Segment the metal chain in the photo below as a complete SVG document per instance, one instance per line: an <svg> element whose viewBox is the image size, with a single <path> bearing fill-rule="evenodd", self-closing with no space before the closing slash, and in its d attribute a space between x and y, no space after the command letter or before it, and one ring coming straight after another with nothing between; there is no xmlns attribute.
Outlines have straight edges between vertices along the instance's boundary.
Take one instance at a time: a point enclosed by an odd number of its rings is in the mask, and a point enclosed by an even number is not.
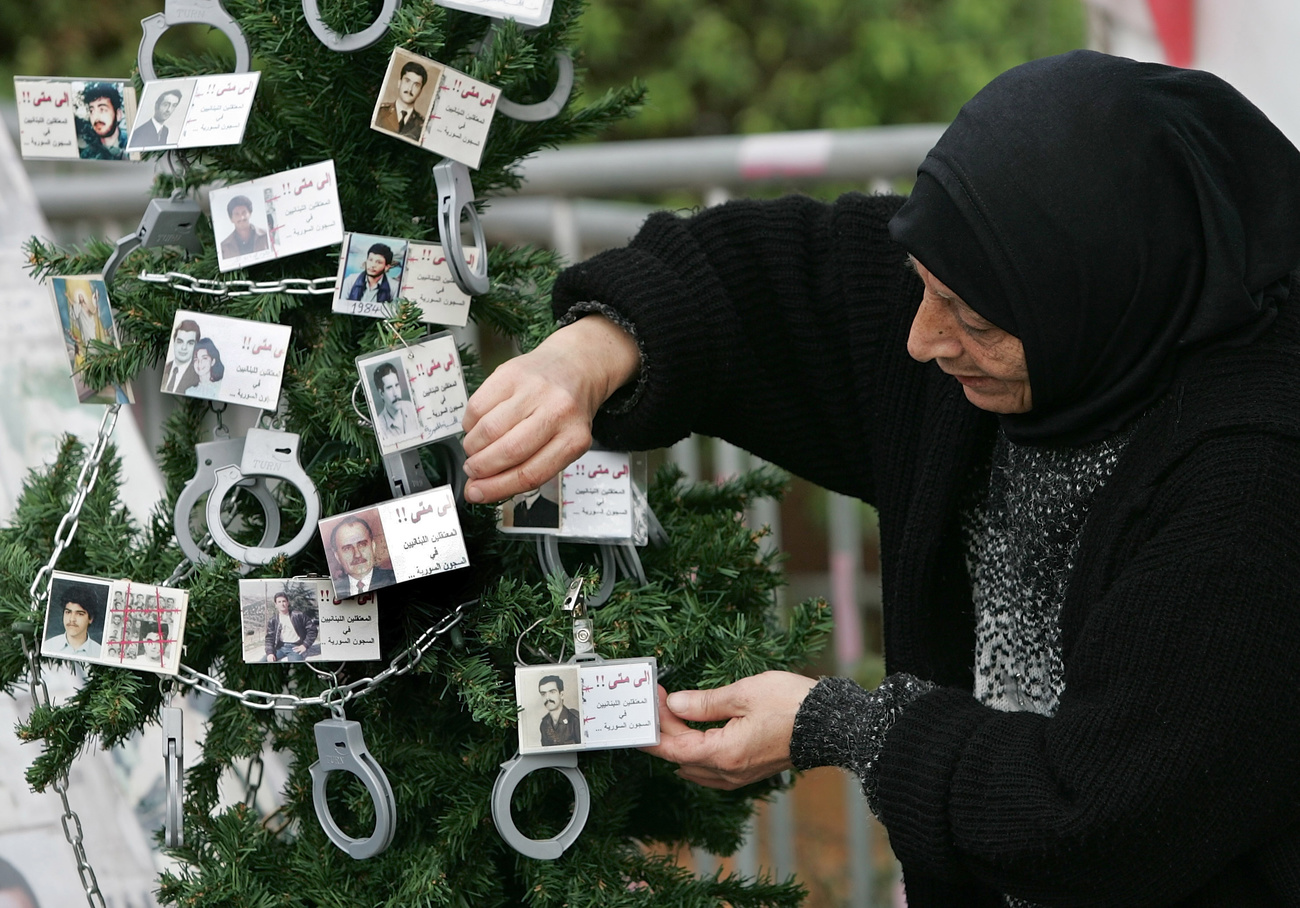
<svg viewBox="0 0 1300 908"><path fill-rule="evenodd" d="M337 288L337 277L303 278L285 278L278 281L262 281L240 280L223 281L198 278L182 272L169 272L161 274L141 272L135 276L142 281L169 285L180 291L217 296L237 297L281 292L292 295L333 295Z"/></svg>
<svg viewBox="0 0 1300 908"><path fill-rule="evenodd" d="M262 710L318 707L325 708L337 713L345 704L370 692L390 679L411 672L439 637L448 633L461 621L465 613L478 600L471 600L460 604L436 625L426 630L414 644L395 657L386 669L373 677L366 677L345 685L334 686L313 697L300 697L292 694L262 691L249 689L238 691L226 687L216 678L198 671L182 663L176 677L177 681L196 690L215 696L233 697L249 708Z"/></svg>
<svg viewBox="0 0 1300 908"><path fill-rule="evenodd" d="M71 504L55 532L53 551L48 561L37 573L29 589L29 595L33 608L38 610L49 595L53 571L60 556L73 539L79 526L80 513L99 476L100 465L115 426L120 406L115 404L108 408L101 422L96 441L83 464L77 480L75 493ZM67 773L62 773L52 783L61 800L63 811L61 821L65 838L72 847L82 887L91 908L107 908L94 871L86 855L81 821L69 802ZM34 705L47 709L51 707L51 697L41 673L38 648L29 646L25 635L20 633L19 638L29 669L30 691Z"/></svg>

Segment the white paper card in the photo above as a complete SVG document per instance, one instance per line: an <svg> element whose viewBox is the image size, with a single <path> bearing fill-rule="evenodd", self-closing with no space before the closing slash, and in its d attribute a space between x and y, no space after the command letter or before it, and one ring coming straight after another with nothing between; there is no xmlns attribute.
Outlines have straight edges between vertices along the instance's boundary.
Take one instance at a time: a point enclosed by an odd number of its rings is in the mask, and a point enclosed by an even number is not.
<svg viewBox="0 0 1300 908"><path fill-rule="evenodd" d="M333 584L326 578L298 578L290 580L239 580L243 643L243 658L246 663L324 662L376 660L380 658L378 623L378 593L365 593L350 599L336 599Z"/></svg>
<svg viewBox="0 0 1300 908"><path fill-rule="evenodd" d="M431 490L320 520L319 529L330 567L335 594L338 598L346 598L402 582L467 566L469 561L451 486L443 486Z"/></svg>
<svg viewBox="0 0 1300 908"><path fill-rule="evenodd" d="M359 357L356 361L365 391L381 452L387 454L416 447L459 434L467 400L467 395L457 347L450 332L441 332L417 343Z"/></svg>
<svg viewBox="0 0 1300 908"><path fill-rule="evenodd" d="M590 450L564 470L561 477L561 537L630 539L634 536L632 478L628 453Z"/></svg>
<svg viewBox="0 0 1300 908"><path fill-rule="evenodd" d="M41 654L50 657L143 670L172 675L177 673L180 660L189 591L122 580L109 581L91 576L55 571L52 576Z"/></svg>
<svg viewBox="0 0 1300 908"><path fill-rule="evenodd" d="M139 156L128 151L129 127L135 116L135 91L128 79L31 78L18 76L14 80L19 128L20 152L23 158L35 160L136 160Z"/></svg>
<svg viewBox="0 0 1300 908"><path fill-rule="evenodd" d="M481 82L453 69L446 68L422 142L422 147L465 164L472 169L477 169L481 160L483 149L501 91L494 86Z"/></svg>
<svg viewBox="0 0 1300 908"><path fill-rule="evenodd" d="M523 25L534 26L546 25L549 21L554 0L439 0L439 4L451 8L476 13L494 18L513 19Z"/></svg>
<svg viewBox="0 0 1300 908"><path fill-rule="evenodd" d="M143 88L138 113L133 124L128 148L133 151L204 147L241 143L260 77L260 71L247 73L197 76L146 82Z"/></svg>
<svg viewBox="0 0 1300 908"><path fill-rule="evenodd" d="M657 661L650 658L517 666L515 679L520 754L649 746L659 743L657 680Z"/></svg>
<svg viewBox="0 0 1300 908"><path fill-rule="evenodd" d="M329 160L211 191L210 195L212 220L218 240L218 269L222 272L342 242L343 220L337 192L334 162Z"/></svg>
<svg viewBox="0 0 1300 908"><path fill-rule="evenodd" d="M291 331L290 327L264 322L239 319L179 309L175 316L160 390L166 393L215 400L272 410L277 406Z"/></svg>
<svg viewBox="0 0 1300 908"><path fill-rule="evenodd" d="M392 237L346 232L342 245L336 292L332 307L334 312L377 318L392 318L398 299L410 300L420 308L422 323L463 326L468 322L470 296L457 285L441 245ZM478 256L477 247L467 247L465 260L472 268Z"/></svg>

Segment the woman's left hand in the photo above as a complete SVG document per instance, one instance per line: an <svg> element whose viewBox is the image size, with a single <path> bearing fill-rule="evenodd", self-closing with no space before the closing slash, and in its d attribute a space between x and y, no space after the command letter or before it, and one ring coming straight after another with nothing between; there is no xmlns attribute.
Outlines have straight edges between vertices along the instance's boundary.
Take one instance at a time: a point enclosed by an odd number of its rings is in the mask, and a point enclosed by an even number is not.
<svg viewBox="0 0 1300 908"><path fill-rule="evenodd" d="M710 690L677 691L670 695L660 686L660 744L643 750L680 765L677 775L710 788L735 789L791 768L789 749L796 714L804 698L817 681L794 673L772 671L743 679L730 685ZM685 722L698 722L727 720L725 726L702 731L690 728Z"/></svg>

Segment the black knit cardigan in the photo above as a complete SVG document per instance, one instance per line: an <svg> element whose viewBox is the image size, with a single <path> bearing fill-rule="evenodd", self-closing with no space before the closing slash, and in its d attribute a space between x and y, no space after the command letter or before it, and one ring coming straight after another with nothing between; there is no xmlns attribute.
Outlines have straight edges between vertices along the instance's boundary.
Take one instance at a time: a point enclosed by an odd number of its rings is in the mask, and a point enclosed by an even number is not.
<svg viewBox="0 0 1300 908"><path fill-rule="evenodd" d="M1170 392L1146 415L1088 517L1060 618L1065 690L1054 717L994 711L973 699L974 618L959 532L959 511L989 455L997 421L967 403L957 382L905 353L906 336L922 290L885 228L901 199L849 195L830 205L803 198L727 204L687 218L654 214L628 248L604 253L561 274L553 296L557 315L593 299L616 310L635 333L645 357L641 392L630 410L599 414L595 433L604 443L632 450L669 445L693 431L721 437L820 485L867 501L879 509L886 665L941 685L908 708L889 734L880 761L879 808L904 874L910 908L994 906L1003 892L1047 906L1251 906L1300 904L1300 338L1298 306L1286 305L1269 334L1251 347L1189 353Z"/></svg>

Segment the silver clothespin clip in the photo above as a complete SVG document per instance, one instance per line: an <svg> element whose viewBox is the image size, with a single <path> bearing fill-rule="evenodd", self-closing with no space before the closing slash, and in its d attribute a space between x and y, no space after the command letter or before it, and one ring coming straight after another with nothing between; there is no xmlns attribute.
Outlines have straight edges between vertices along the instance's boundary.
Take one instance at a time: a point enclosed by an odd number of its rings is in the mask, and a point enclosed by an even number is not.
<svg viewBox="0 0 1300 908"><path fill-rule="evenodd" d="M201 211L199 204L182 190L176 190L169 199L150 199L137 231L118 240L112 253L103 268L103 280L110 285L117 269L130 253L141 247L150 248L170 245L181 246L188 255L197 255L203 248L196 229Z"/></svg>
<svg viewBox="0 0 1300 908"><path fill-rule="evenodd" d="M166 810L165 817L165 846L171 848L178 848L184 846L183 821L184 782L183 749L183 713L181 709L168 706L161 709L163 755L165 759Z"/></svg>
<svg viewBox="0 0 1300 908"><path fill-rule="evenodd" d="M594 653L593 626L591 619L587 616L585 598L583 592L583 577L575 576L569 584L563 604L563 610L573 616L573 634L575 658Z"/></svg>
<svg viewBox="0 0 1300 908"><path fill-rule="evenodd" d="M344 719L341 706L332 717L318 722L314 727L319 759L308 768L313 781L313 801L318 820L326 834L334 844L353 858L359 860L381 854L392 843L396 826L396 806L392 788L382 769L366 747L359 722ZM360 779L372 797L376 819L375 829L368 838L351 838L339 828L330 812L326 796L327 774L337 771L350 772Z"/></svg>
<svg viewBox="0 0 1300 908"><path fill-rule="evenodd" d="M220 31L231 41L236 56L235 73L247 73L250 68L250 54L248 44L237 22L224 8L219 0L164 0L164 13L159 13L141 20L143 33L137 56L137 63L142 80L148 82L157 80L153 64L154 51L159 39L170 27L181 24L196 24L207 25Z"/></svg>

